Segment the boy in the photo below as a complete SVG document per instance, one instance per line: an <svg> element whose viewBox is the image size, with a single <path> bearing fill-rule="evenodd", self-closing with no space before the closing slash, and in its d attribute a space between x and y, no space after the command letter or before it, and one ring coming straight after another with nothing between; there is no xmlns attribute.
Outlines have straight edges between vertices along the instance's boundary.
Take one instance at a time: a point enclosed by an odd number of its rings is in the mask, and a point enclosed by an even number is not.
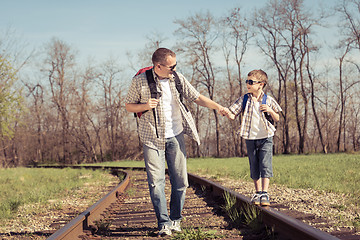
<svg viewBox="0 0 360 240"><path fill-rule="evenodd" d="M268 190L270 177L273 177L272 164L273 137L276 129L271 122L279 122L279 116L278 112L282 111L281 107L278 104L272 97L266 96L266 104L262 104L264 94L263 89L267 84L268 80L267 75L263 70L254 70L249 73L246 81L248 93L247 94L247 102L243 110L243 102L244 96L242 96L232 104L229 108L225 108L222 113L232 120L244 111L240 129L238 132L246 141L247 151L249 160L251 177L253 179L256 191L251 200L254 205L269 206L270 204L269 196L267 192Z"/></svg>

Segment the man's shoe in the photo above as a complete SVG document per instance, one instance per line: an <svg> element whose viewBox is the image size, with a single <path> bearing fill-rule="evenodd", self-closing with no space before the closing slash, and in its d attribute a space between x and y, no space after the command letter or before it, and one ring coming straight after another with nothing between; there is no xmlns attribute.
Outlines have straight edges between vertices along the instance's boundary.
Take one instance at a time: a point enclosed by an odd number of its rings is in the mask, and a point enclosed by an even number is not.
<svg viewBox="0 0 360 240"><path fill-rule="evenodd" d="M159 236L163 237L166 236L170 236L172 232L171 231L170 226L166 225L163 225L161 229L159 230L158 235Z"/></svg>
<svg viewBox="0 0 360 240"><path fill-rule="evenodd" d="M263 206L270 206L270 204L269 195L267 193L263 193L262 195L261 193L260 201L260 205Z"/></svg>
<svg viewBox="0 0 360 240"><path fill-rule="evenodd" d="M170 227L171 230L175 232L179 232L183 231L181 229L181 224L180 224L181 222L179 220L175 221L177 220L173 221L172 220L172 225Z"/></svg>
<svg viewBox="0 0 360 240"><path fill-rule="evenodd" d="M260 206L260 202L261 194L259 193L255 193L252 198L251 201L251 203L258 206L259 204Z"/></svg>

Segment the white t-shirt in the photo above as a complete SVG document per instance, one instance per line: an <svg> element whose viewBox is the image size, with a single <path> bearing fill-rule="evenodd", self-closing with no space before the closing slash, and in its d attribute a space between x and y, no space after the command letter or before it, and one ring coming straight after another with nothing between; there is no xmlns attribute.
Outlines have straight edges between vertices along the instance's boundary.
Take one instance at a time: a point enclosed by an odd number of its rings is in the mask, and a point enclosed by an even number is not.
<svg viewBox="0 0 360 240"><path fill-rule="evenodd" d="M162 89L162 93L163 109L165 120L165 138L168 138L176 136L182 132L183 131L182 118L179 105L178 104L175 99L171 93L171 91L169 83L169 79L163 79L159 81Z"/></svg>
<svg viewBox="0 0 360 240"><path fill-rule="evenodd" d="M263 122L261 118L261 114L260 107L261 102L255 101L253 101L254 104L252 105L254 109L253 110L253 115L251 120L251 124L249 138L247 139L251 140L267 138L272 136L275 134L270 135L266 129Z"/></svg>

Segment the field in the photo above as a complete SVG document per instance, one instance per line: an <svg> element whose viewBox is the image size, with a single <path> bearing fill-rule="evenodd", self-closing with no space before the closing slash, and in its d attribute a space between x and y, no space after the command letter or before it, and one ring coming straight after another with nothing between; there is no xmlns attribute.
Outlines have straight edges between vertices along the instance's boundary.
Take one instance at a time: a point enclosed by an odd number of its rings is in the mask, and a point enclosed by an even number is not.
<svg viewBox="0 0 360 240"><path fill-rule="evenodd" d="M282 155L274 156L273 160L274 176L271 180L271 183L276 183L291 188L323 190L329 192L348 194L354 195L359 201L360 193L360 189L358 186L360 182L360 154L347 154L336 154L296 155ZM240 179L251 181L249 171L248 158L188 158L188 171L195 174L199 173L209 175L213 178L227 177L235 180ZM138 167L144 167L144 161L120 161L118 162L111 162L99 164L100 165Z"/></svg>
<svg viewBox="0 0 360 240"><path fill-rule="evenodd" d="M16 215L19 208L25 205L29 205L36 204L41 206L49 205L49 200L62 198L69 195L79 188L86 186L95 186L100 187L105 185L112 180L112 176L101 171L95 171L82 169L78 170L66 168L67 169L41 169L19 168L11 168L9 169L0 169L0 221L8 219ZM34 208L26 209L30 213L37 211ZM84 192L84 196L86 196L86 192Z"/></svg>
<svg viewBox="0 0 360 240"><path fill-rule="evenodd" d="M49 199L59 199L66 196L71 192L84 186L89 184L101 186L105 185L109 181L110 175L100 171L65 169L35 169L18 168L14 169L0 169L0 221L8 219L15 215L18 209L22 206L28 204L49 204ZM359 207L360 193L358 186L360 182L360 155L356 154L334 154L320 155L286 155L274 156L273 162L274 170L274 176L271 180L271 184L281 185L288 188L305 189L311 189L333 193L347 195L351 200L351 204ZM239 180L251 182L249 174L249 166L247 158L190 158L188 161L188 172L209 176L213 179L227 178L234 180ZM144 167L144 161L119 161L115 162L100 163L99 165L137 167Z"/></svg>

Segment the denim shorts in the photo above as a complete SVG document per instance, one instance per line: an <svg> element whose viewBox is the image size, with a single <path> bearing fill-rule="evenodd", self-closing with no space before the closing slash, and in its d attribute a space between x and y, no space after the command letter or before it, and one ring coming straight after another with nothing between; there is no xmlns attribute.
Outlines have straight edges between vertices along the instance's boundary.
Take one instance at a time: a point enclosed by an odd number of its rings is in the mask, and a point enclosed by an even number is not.
<svg viewBox="0 0 360 240"><path fill-rule="evenodd" d="M252 140L246 140L246 144L249 161L250 169L250 176L253 180L257 180L260 178L268 178L273 177L272 161L273 151L273 137L268 138Z"/></svg>

